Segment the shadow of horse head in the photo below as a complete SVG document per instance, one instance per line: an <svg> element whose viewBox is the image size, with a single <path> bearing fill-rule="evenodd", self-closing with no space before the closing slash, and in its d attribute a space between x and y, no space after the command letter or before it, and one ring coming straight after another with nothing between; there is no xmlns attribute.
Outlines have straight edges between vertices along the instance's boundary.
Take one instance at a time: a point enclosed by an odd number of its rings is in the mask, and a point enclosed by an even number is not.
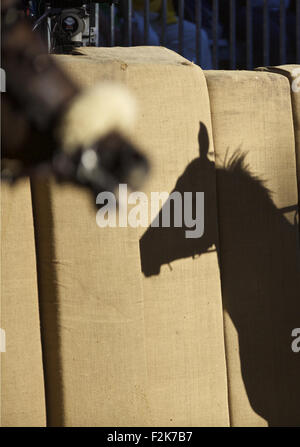
<svg viewBox="0 0 300 447"><path fill-rule="evenodd" d="M140 240L141 267L145 277L159 274L161 266L178 259L198 256L205 252L212 246L217 244L217 225L215 209L216 200L215 171L214 163L208 159L209 143L208 133L204 124L200 123L198 138L199 144L199 156L190 163L178 179L168 198L155 218ZM170 216L169 220L165 216Z"/></svg>

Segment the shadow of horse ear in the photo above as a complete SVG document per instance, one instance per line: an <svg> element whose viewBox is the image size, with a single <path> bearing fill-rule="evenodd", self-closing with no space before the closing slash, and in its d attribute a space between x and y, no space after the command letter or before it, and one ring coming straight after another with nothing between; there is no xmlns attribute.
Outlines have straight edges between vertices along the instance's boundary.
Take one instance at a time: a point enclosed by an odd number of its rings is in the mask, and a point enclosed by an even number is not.
<svg viewBox="0 0 300 447"><path fill-rule="evenodd" d="M207 158L209 147L209 138L207 128L201 121L199 124L198 140L199 146L199 156L202 160L202 161Z"/></svg>
<svg viewBox="0 0 300 447"><path fill-rule="evenodd" d="M175 187L170 194L168 199L159 212L140 240L141 269L145 276L159 275L162 264L169 264L173 261L180 259L196 256L207 252L209 247L216 243L217 233L216 204L216 189L215 166L207 157L209 146L209 138L206 126L200 122L198 137L200 157L195 158L186 168L182 174L177 180ZM190 193L191 201L191 213L193 217L196 216L195 225L191 228L185 224L187 223L185 212L188 207L185 200L185 193ZM204 233L201 237L187 236L187 232L194 231L203 223L205 218L205 226ZM204 202L203 209L198 213L197 196L199 199L199 193L204 193ZM174 224L175 210L176 216L180 215L182 219L182 224L180 227ZM170 219L169 226L163 226L163 215L170 214ZM178 201L175 205L175 195L180 196L182 201L178 212ZM154 226L153 222L158 220L160 226Z"/></svg>

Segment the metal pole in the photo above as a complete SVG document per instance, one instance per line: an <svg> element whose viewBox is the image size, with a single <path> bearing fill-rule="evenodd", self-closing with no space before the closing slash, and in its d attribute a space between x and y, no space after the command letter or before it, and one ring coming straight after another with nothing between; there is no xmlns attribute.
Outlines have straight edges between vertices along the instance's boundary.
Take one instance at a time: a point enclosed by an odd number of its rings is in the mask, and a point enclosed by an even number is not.
<svg viewBox="0 0 300 447"><path fill-rule="evenodd" d="M150 14L150 5L149 0L144 0L144 44L147 45L148 45L149 41L149 28L150 18L149 20Z"/></svg>
<svg viewBox="0 0 300 447"><path fill-rule="evenodd" d="M285 0L280 0L280 64L285 64L286 62L286 15Z"/></svg>
<svg viewBox="0 0 300 447"><path fill-rule="evenodd" d="M201 31L202 25L202 0L196 0L195 5L195 9L196 29L196 63L201 66L202 60L202 35Z"/></svg>
<svg viewBox="0 0 300 447"><path fill-rule="evenodd" d="M132 0L127 0L127 12L126 16L127 34L127 46L132 46Z"/></svg>
<svg viewBox="0 0 300 447"><path fill-rule="evenodd" d="M213 0L213 24L212 22L213 30L213 67L214 69L218 69L218 24L219 8L219 4L218 0Z"/></svg>
<svg viewBox="0 0 300 447"><path fill-rule="evenodd" d="M236 69L236 1L234 0L230 0L230 68L232 69Z"/></svg>
<svg viewBox="0 0 300 447"><path fill-rule="evenodd" d="M49 17L47 17L47 35L48 49L48 53L51 53L52 48L51 47L51 18Z"/></svg>
<svg viewBox="0 0 300 447"><path fill-rule="evenodd" d="M184 53L184 46L183 42L184 36L184 0L179 0L178 3L178 14L179 18L178 35L179 44L178 49L179 54L183 55Z"/></svg>
<svg viewBox="0 0 300 447"><path fill-rule="evenodd" d="M253 37L252 16L252 5L251 0L247 0L247 9L246 13L247 17L246 22L247 20L247 69L250 70L253 68Z"/></svg>
<svg viewBox="0 0 300 447"><path fill-rule="evenodd" d="M111 47L115 45L115 6L113 2L110 6L110 43Z"/></svg>
<svg viewBox="0 0 300 447"><path fill-rule="evenodd" d="M300 64L300 0L295 0L297 1L296 8L296 48L297 48L296 52L297 54L296 59L298 64Z"/></svg>
<svg viewBox="0 0 300 447"><path fill-rule="evenodd" d="M99 21L99 10L100 6L99 3L96 3L95 6L95 43L96 47L99 47L100 45L100 38Z"/></svg>
<svg viewBox="0 0 300 447"><path fill-rule="evenodd" d="M166 30L167 12L167 0L162 0L161 19L161 31L160 42L162 46L165 46L166 42Z"/></svg>
<svg viewBox="0 0 300 447"><path fill-rule="evenodd" d="M270 33L269 24L269 0L264 0L264 10L263 14L264 14L263 35L263 52L264 66L268 66L270 62L269 63L270 55L270 40L269 31Z"/></svg>

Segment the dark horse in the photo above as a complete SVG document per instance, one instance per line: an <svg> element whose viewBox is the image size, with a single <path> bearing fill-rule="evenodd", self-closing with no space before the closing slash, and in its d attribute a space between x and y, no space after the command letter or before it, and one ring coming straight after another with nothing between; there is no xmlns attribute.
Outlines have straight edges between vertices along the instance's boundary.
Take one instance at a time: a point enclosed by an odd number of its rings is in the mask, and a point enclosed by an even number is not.
<svg viewBox="0 0 300 447"><path fill-rule="evenodd" d="M200 125L199 140L201 156L190 163L177 181L174 190L182 193L186 191L203 191L205 195L205 233L200 239L186 239L184 231L188 228L161 228L149 227L140 240L141 267L145 276L158 275L162 264L167 264L177 259L204 254L210 249L217 248L221 278L223 304L231 319L238 333L242 376L250 403L255 412L267 420L270 426L287 426L300 425L300 355L291 350L292 330L300 326L300 282L297 233L297 226L290 223L275 205L271 197L271 193L260 179L251 173L245 162L245 155L238 151L222 166L217 166L207 158L209 143L206 128ZM215 203L215 182L211 181L215 174L217 183L217 203L218 223L213 210ZM229 383L229 401L231 401L232 384ZM230 350L229 342L226 338L226 349ZM229 361L228 367L229 375L231 366Z"/></svg>
<svg viewBox="0 0 300 447"><path fill-rule="evenodd" d="M120 86L113 85L95 86L93 92L87 92L78 87L47 52L41 37L37 33L33 33L29 24L22 13L21 2L17 0L2 0L1 5L2 32L1 39L2 67L6 74L7 90L2 99L3 110L2 117L2 177L13 181L25 175L50 172L60 181L68 181L88 188L96 195L102 190L113 190L120 183L126 182L134 188L146 173L148 166L144 157L135 146L122 132L131 113L131 103L132 99L126 90ZM113 97L118 106L114 105Z"/></svg>

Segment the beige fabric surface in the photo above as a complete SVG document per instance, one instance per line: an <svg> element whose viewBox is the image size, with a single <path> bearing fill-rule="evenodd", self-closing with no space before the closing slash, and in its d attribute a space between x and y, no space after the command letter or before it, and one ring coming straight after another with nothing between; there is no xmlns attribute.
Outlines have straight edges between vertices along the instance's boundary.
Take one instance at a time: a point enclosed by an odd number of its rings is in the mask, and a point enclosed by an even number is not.
<svg viewBox="0 0 300 447"><path fill-rule="evenodd" d="M43 371L38 304L36 264L30 185L27 179L11 187L2 183L1 188L1 326L6 332L6 352L1 353L1 426L46 426Z"/></svg>
<svg viewBox="0 0 300 447"><path fill-rule="evenodd" d="M182 232L151 232L144 228L99 228L96 224L96 209L92 200L84 191L68 186L59 187L51 183L42 190L38 184L34 189L34 214L39 224L38 245L42 284L41 293L46 364L46 389L48 400L48 417L50 425L85 426L223 426L229 425L220 279L216 251L205 252L217 242L215 187L215 171L207 159L206 128L211 143L210 109L205 79L200 69L174 53L162 48L141 48L84 49L82 56L56 56L74 79L83 85L91 85L102 79L117 79L129 86L139 101L139 118L134 138L150 159L153 170L144 191L171 191L178 180L177 188L194 188L199 185L207 194L206 210L210 219L209 238L200 239L196 254L191 245L183 240ZM199 121L203 122L200 149L203 159L199 162ZM141 271L141 255L145 265L146 277ZM55 288L48 283L54 279Z"/></svg>
<svg viewBox="0 0 300 447"><path fill-rule="evenodd" d="M296 183L295 146L289 81L285 78L272 73L207 71L205 74L209 92L217 171L218 218L219 226L222 294L225 310L225 338L228 374L230 418L232 426L287 425L300 425L299 398L300 357L291 350L291 333L294 327L299 327L300 304L299 297L299 266L297 254L297 227L293 225L296 211L288 208L284 214L280 209L297 205L298 200ZM245 157L244 163L237 162L241 154Z"/></svg>
<svg viewBox="0 0 300 447"><path fill-rule="evenodd" d="M258 70L268 71L280 74L287 77L289 79L291 86L291 95L293 114L294 127L297 168L298 184L300 185L300 69L300 65L283 65L281 66L274 66L258 68ZM298 187L298 191L300 191L300 186Z"/></svg>

